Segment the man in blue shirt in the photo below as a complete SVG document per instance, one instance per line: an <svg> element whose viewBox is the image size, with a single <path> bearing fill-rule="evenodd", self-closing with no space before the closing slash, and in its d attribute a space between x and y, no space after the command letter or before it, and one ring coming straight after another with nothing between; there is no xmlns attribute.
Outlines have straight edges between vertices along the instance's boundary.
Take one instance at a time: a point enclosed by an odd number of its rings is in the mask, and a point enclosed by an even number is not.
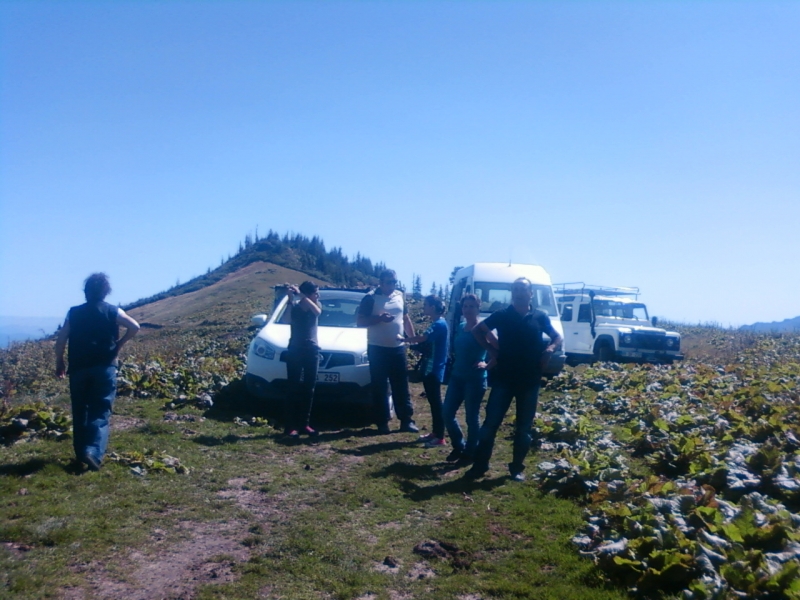
<svg viewBox="0 0 800 600"><path fill-rule="evenodd" d="M533 291L531 282L525 278L519 278L512 285L511 304L506 309L497 311L473 328L475 339L489 351L496 364L493 370L493 384L486 408L486 417L480 430L474 465L464 476L470 479L480 478L488 471L496 434L510 406L512 399L516 399L516 426L513 449L513 460L508 466L513 481L524 481L524 461L532 442L531 429L536 410L543 365L547 364L551 355L562 344L562 338L553 327L547 314L533 306ZM497 330L498 350L493 349L487 342L487 334L492 330ZM545 347L541 333L547 333L552 343Z"/></svg>

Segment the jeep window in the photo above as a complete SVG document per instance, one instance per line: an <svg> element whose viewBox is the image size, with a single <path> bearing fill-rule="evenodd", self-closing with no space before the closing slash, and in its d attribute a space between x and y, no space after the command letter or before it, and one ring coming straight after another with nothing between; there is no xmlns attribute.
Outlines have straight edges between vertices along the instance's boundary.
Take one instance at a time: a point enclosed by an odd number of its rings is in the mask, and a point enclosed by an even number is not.
<svg viewBox="0 0 800 600"><path fill-rule="evenodd" d="M591 318L591 308L589 304L581 304L579 308L578 317L578 322L583 322L590 323L592 319Z"/></svg>
<svg viewBox="0 0 800 600"><path fill-rule="evenodd" d="M561 321L572 321L573 313L573 308L572 304L561 304Z"/></svg>
<svg viewBox="0 0 800 600"><path fill-rule="evenodd" d="M480 313L492 313L510 306L511 300L511 283L487 282L474 282L474 292L481 301ZM537 307L552 317L558 317L556 306L551 287L543 285L533 285L534 298Z"/></svg>
<svg viewBox="0 0 800 600"><path fill-rule="evenodd" d="M596 313L599 316L614 318L645 321L650 322L645 305L640 303L626 303L609 300L595 300L594 304Z"/></svg>

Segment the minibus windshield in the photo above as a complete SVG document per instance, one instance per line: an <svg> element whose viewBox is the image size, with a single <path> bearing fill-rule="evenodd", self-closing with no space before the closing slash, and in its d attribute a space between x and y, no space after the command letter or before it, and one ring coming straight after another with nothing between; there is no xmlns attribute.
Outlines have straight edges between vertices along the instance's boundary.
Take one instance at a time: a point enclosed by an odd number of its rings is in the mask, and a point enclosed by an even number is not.
<svg viewBox="0 0 800 600"><path fill-rule="evenodd" d="M512 283L488 282L474 282L474 292L481 301L480 313L492 313L510 306L511 300L511 291ZM557 317L558 313L551 286L533 284L533 300L535 307L540 309L551 317Z"/></svg>

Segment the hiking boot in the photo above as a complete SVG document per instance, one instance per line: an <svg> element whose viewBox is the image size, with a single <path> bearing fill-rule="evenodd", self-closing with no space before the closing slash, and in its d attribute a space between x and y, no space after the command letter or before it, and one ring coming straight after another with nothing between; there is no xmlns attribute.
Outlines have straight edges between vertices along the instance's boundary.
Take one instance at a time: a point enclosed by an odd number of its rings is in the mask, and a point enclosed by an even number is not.
<svg viewBox="0 0 800 600"><path fill-rule="evenodd" d="M291 430L286 433L286 434L289 438L294 439L298 439L299 437L299 432L296 430Z"/></svg>
<svg viewBox="0 0 800 600"><path fill-rule="evenodd" d="M303 433L311 437L315 437L319 436L319 432L315 430L309 426L305 426L301 433Z"/></svg>
<svg viewBox="0 0 800 600"><path fill-rule="evenodd" d="M401 424L400 431L403 432L418 433L419 429L413 421L409 421Z"/></svg>
<svg viewBox="0 0 800 600"><path fill-rule="evenodd" d="M463 450L458 448L454 448L448 455L446 458L446 462L456 462L461 460L464 456Z"/></svg>
<svg viewBox="0 0 800 600"><path fill-rule="evenodd" d="M382 425L378 425L377 430L377 435L389 435L391 432L389 427L387 423Z"/></svg>
<svg viewBox="0 0 800 600"><path fill-rule="evenodd" d="M88 469L95 472L99 471L101 467L101 463L91 454L87 453L84 457L83 462L87 465Z"/></svg>
<svg viewBox="0 0 800 600"><path fill-rule="evenodd" d="M524 473L520 472L516 472L518 473L511 473L510 476L511 481L518 482L523 482L525 481L525 477Z"/></svg>
<svg viewBox="0 0 800 600"><path fill-rule="evenodd" d="M424 447L427 448L437 448L446 446L445 440L436 437L432 437L425 442Z"/></svg>
<svg viewBox="0 0 800 600"><path fill-rule="evenodd" d="M435 437L433 433L426 433L428 434L423 434L419 436L418 441L423 443Z"/></svg>
<svg viewBox="0 0 800 600"><path fill-rule="evenodd" d="M469 470L465 472L462 478L466 480L475 480L480 478L484 476L489 470L488 466L484 467L484 466L473 465Z"/></svg>
<svg viewBox="0 0 800 600"><path fill-rule="evenodd" d="M457 460L456 465L458 467L462 467L470 465L475 461L471 455L465 453Z"/></svg>

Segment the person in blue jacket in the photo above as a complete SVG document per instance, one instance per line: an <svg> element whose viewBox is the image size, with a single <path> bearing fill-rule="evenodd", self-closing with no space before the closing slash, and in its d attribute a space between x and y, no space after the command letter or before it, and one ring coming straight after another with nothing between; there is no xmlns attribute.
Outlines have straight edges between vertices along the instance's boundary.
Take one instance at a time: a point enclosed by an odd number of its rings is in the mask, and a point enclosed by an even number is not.
<svg viewBox="0 0 800 600"><path fill-rule="evenodd" d="M424 442L426 447L431 448L444 446L445 428L442 405L441 385L444 379L449 343L448 326L443 316L445 308L442 299L435 295L429 295L424 298L423 305L423 314L431 320L431 324L422 334L406 339L408 343L415 344L422 343L426 345L424 356L422 379L423 386L432 412L432 431L428 434L420 436L420 441Z"/></svg>

